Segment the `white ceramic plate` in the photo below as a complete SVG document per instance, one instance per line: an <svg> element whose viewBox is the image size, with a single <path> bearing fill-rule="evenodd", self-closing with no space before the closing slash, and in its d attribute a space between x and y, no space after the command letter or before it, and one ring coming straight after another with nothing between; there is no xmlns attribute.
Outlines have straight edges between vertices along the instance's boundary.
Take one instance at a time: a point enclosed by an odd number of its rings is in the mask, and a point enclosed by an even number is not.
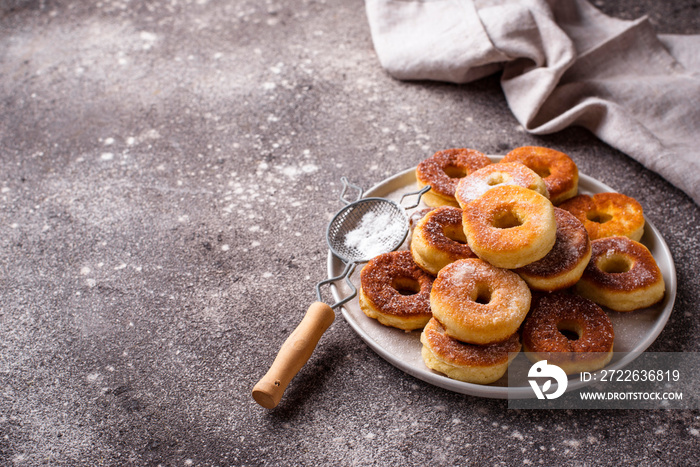
<svg viewBox="0 0 700 467"><path fill-rule="evenodd" d="M508 373L498 381L489 385L481 385L454 380L427 368L421 357L420 331L407 332L384 326L364 314L359 306L358 299L354 298L342 307L342 314L350 325L368 345L382 357L401 370L419 379L439 387L459 393L488 398L533 398L533 390L528 386L508 387ZM652 223L647 219L642 243L647 246L656 260L665 280L666 290L664 299L653 307L628 313L607 312L614 326L615 336L614 350L615 356L607 369L622 369L652 344L664 327L672 311L676 293L676 274L672 256L666 243ZM416 191L415 168L410 168L383 181L366 192L365 197L383 197L398 201L404 193ZM579 193L586 194L616 191L608 186L588 176L580 174ZM334 277L343 272L344 264L328 251L328 277ZM530 364L525 358L517 358L510 366L508 372L526 373ZM349 288L343 284L338 284L331 288L336 299L349 295ZM569 391L581 388L586 384L572 375L568 385ZM359 272L362 268L358 266L350 279L359 290ZM495 162L502 156L491 156ZM406 249L408 244L404 243L400 249ZM524 376L518 381L526 381Z"/></svg>

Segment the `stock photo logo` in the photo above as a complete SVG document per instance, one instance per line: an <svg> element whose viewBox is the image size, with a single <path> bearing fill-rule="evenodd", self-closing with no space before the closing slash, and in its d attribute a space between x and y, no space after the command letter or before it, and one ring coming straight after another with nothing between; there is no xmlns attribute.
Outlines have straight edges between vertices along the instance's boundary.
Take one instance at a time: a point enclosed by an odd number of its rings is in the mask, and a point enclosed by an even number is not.
<svg viewBox="0 0 700 467"><path fill-rule="evenodd" d="M528 381L538 399L555 399L559 397L566 391L568 384L568 379L566 374L559 366L552 364L548 364L546 360L541 360L533 365L528 372ZM555 392L548 393L552 386L552 378L557 382L557 388ZM538 381L543 382L541 387Z"/></svg>

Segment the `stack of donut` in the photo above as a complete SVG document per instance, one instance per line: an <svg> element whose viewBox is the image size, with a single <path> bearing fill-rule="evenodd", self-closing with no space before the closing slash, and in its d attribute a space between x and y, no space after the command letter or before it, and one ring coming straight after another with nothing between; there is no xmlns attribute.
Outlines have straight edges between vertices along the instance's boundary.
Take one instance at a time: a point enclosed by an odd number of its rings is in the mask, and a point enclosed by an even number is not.
<svg viewBox="0 0 700 467"><path fill-rule="evenodd" d="M365 314L385 325L409 331L421 329L422 355L426 366L449 377L472 383L487 384L500 380L521 345L532 362L547 359L569 373L596 370L606 365L612 356L614 333L611 321L601 305L611 312L627 312L652 306L664 297L664 279L650 251L640 243L644 228L642 206L634 199L618 193L578 194L578 168L571 158L562 152L540 147L519 147L496 163L474 149L451 149L438 152L418 165L415 173L419 186L431 185L423 200L430 207L417 211L411 219L409 250L386 253L370 260L361 272L360 305Z"/></svg>

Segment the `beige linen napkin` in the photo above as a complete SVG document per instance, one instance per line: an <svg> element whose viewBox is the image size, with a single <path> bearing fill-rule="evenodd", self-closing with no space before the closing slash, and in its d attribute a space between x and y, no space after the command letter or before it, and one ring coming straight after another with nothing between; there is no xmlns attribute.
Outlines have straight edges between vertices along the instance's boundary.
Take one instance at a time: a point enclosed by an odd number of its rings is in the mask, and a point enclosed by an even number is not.
<svg viewBox="0 0 700 467"><path fill-rule="evenodd" d="M583 0L366 0L366 8L375 49L382 65L393 77L403 80L434 80L465 83L502 70L501 84L511 110L526 130L535 134L548 134L574 124L587 128L604 141L660 174L700 204L700 36L656 35L647 19L628 21L608 17Z"/></svg>

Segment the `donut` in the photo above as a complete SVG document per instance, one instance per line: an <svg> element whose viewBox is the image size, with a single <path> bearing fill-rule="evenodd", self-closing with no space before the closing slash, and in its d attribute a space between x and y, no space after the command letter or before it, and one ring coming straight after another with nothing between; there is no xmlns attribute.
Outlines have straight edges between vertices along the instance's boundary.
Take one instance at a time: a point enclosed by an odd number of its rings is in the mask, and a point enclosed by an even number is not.
<svg viewBox="0 0 700 467"><path fill-rule="evenodd" d="M543 179L549 193L550 198L553 204L557 205L567 199L571 198L577 194L579 177L577 166L567 154L548 148L532 146L526 146L511 150L500 162L520 162L534 171Z"/></svg>
<svg viewBox="0 0 700 467"><path fill-rule="evenodd" d="M663 298L665 290L665 283L661 272L651 253L644 245L626 237L609 237L591 241L592 253L591 259L575 289L577 293L595 302L612 310L624 312L631 311L652 306Z"/></svg>
<svg viewBox="0 0 700 467"><path fill-rule="evenodd" d="M591 240L614 236L626 236L638 242L643 235L645 222L642 206L633 198L620 193L610 192L608 193L599 193L592 196L588 195L579 195L562 203L559 207L570 212L582 222L589 234Z"/></svg>
<svg viewBox="0 0 700 467"><path fill-rule="evenodd" d="M541 259L550 251L556 241L556 224L553 206L549 200L540 194L526 188L515 185L505 185L491 189L463 208L463 227L469 246L478 257L498 267L510 269L516 269Z"/></svg>
<svg viewBox="0 0 700 467"><path fill-rule="evenodd" d="M487 345L477 345L465 343L449 337L445 332L444 326L436 319L432 318L421 333L420 340L423 345L421 352L424 361L427 367L454 379L470 383L483 384L488 384L496 381L504 375L510 362L521 349L520 339L517 332L501 342Z"/></svg>
<svg viewBox="0 0 700 467"><path fill-rule="evenodd" d="M433 278L415 264L409 251L394 251L377 256L370 260L363 268L360 275L360 282L359 303L362 310L368 317L376 319L382 324L408 331L423 328L432 315L430 309L430 292Z"/></svg>
<svg viewBox="0 0 700 467"><path fill-rule="evenodd" d="M459 205L463 208L470 202L476 199L489 190L496 186L513 184L521 186L537 192L545 197L549 197L548 191L542 178L536 173L524 165L516 162L506 163L501 162L481 168L459 180L455 192L455 198Z"/></svg>
<svg viewBox="0 0 700 467"><path fill-rule="evenodd" d="M459 149L450 149L439 151L419 164L416 169L416 177L419 188L430 185L431 189L421 197L426 205L435 207L445 205L459 207L454 195L458 180L478 169L491 164L491 160L481 152L471 149L461 148Z"/></svg>
<svg viewBox="0 0 700 467"><path fill-rule="evenodd" d="M430 304L433 315L445 327L446 335L463 342L482 345L506 340L518 330L530 307L531 293L525 282L514 272L493 266L478 258L456 260L442 269L435 280L430 295Z"/></svg>
<svg viewBox="0 0 700 467"><path fill-rule="evenodd" d="M594 371L604 367L613 356L614 330L610 319L598 305L583 297L561 291L548 294L542 294L534 297L531 311L525 320L522 331L523 350L530 361L535 362L546 359L548 363L559 365L565 373L570 374L586 371Z"/></svg>
<svg viewBox="0 0 700 467"><path fill-rule="evenodd" d="M550 292L567 288L578 282L587 266L591 256L591 243L583 224L570 213L562 209L555 207L554 212L557 227L555 244L544 258L515 270L525 281L532 290Z"/></svg>
<svg viewBox="0 0 700 467"><path fill-rule="evenodd" d="M441 206L429 212L417 223L412 235L410 245L410 250L416 263L420 267L433 275L437 275L444 266L459 259L477 257L467 245L462 225L462 213L461 209L449 206Z"/></svg>

